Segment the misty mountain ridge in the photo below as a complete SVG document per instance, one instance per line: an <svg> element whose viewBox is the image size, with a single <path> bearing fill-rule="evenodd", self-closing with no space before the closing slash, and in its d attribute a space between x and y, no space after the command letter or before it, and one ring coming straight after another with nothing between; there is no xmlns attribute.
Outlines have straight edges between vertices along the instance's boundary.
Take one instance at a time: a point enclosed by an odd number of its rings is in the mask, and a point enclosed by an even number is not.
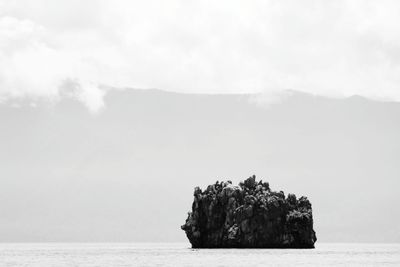
<svg viewBox="0 0 400 267"><path fill-rule="evenodd" d="M398 194L400 167L400 145L398 141L400 134L400 104L395 102L378 102L355 96L343 99L325 98L292 91L277 102L265 105L253 103L251 94L217 95L172 93L159 90L133 90L110 91L104 96L105 107L93 115L78 101L68 98L55 103L50 101L6 101L0 105L0 163L0 207L2 211L0 233L4 241L185 241L185 236L179 228L192 201L193 187L206 185L222 179L229 179L237 182L253 174L288 193L295 192L309 197L313 204L315 226L320 241L355 242L400 242L400 229L397 223L400 213L395 205L400 199Z"/></svg>

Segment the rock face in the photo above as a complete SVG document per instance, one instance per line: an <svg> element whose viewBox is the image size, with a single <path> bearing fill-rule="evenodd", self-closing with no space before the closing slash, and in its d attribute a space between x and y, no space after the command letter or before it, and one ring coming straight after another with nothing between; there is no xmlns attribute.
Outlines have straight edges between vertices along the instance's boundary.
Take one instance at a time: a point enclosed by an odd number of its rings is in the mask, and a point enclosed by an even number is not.
<svg viewBox="0 0 400 267"><path fill-rule="evenodd" d="M194 201L185 224L180 227L185 231L193 248L314 248L316 237L313 227L312 209L311 204L306 197L296 198L295 194L289 194L286 199L283 192L274 192L270 190L269 184L261 181L257 182L254 175L235 187L230 181L224 182L217 182L203 191L197 186L194 191Z"/></svg>

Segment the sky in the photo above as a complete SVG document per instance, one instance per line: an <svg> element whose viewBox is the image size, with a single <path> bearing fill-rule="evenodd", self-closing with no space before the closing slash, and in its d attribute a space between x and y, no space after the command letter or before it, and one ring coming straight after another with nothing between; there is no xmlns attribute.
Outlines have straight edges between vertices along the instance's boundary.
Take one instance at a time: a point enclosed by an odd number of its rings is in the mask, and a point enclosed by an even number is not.
<svg viewBox="0 0 400 267"><path fill-rule="evenodd" d="M64 97L73 97L86 106L90 112L95 113L105 107L104 96L111 90L127 88L154 88L183 93L247 93L262 92L268 95L279 95L286 90L295 90L321 96L340 97L358 95L377 100L400 101L400 17L400 2L392 0L370 1L366 0L336 1L199 1L99 1L0 0L0 101L6 102L11 99L28 98L34 101L58 101Z"/></svg>

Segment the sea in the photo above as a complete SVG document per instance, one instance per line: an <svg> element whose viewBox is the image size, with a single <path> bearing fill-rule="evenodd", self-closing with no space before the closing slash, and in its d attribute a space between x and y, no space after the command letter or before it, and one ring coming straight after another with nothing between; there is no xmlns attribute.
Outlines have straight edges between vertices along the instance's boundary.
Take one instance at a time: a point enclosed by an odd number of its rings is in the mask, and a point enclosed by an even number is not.
<svg viewBox="0 0 400 267"><path fill-rule="evenodd" d="M320 243L316 242L316 249L192 249L188 243L4 243L0 244L0 267L7 267L88 267L167 266L175 267L184 266L263 266L400 266L400 244L356 244Z"/></svg>

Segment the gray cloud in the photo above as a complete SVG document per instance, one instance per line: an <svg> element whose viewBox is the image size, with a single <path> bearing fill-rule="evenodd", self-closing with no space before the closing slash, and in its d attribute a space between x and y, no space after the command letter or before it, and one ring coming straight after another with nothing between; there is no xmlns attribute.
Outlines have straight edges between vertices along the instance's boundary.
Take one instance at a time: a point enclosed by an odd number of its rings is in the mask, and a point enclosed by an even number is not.
<svg viewBox="0 0 400 267"><path fill-rule="evenodd" d="M102 98L104 92L99 85L117 88L156 88L189 93L201 93L276 92L292 89L319 95L340 97L356 94L376 99L400 100L400 64L400 22L398 17L400 5L397 1L251 1L159 1L56 1L0 1L0 98L26 96L57 98L65 80L74 80L80 89L76 97L94 112L104 105Z"/></svg>

